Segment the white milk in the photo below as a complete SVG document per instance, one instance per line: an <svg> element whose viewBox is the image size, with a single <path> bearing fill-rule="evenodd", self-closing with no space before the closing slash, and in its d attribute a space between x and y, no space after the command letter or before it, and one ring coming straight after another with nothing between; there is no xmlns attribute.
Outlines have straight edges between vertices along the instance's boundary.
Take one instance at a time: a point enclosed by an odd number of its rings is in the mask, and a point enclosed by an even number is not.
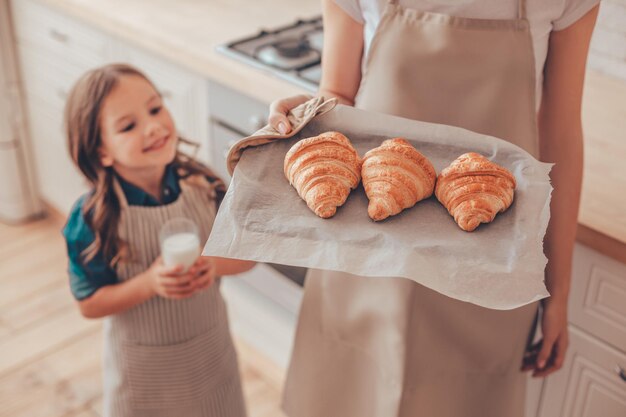
<svg viewBox="0 0 626 417"><path fill-rule="evenodd" d="M181 265L186 269L190 267L197 259L200 254L200 243L198 237L195 233L181 232L168 237L162 242L162 257L165 265L169 267L177 265Z"/></svg>

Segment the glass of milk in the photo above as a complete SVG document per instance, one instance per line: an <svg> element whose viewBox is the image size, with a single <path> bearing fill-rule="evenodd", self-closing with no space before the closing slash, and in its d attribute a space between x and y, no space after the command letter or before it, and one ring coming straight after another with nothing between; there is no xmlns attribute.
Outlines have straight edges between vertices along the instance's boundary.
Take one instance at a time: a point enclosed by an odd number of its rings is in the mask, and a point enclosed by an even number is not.
<svg viewBox="0 0 626 417"><path fill-rule="evenodd" d="M162 227L159 234L161 249L161 253L163 261L166 266L171 267L178 265L182 265L185 271L194 264L201 252L198 228L194 222L186 218L174 218L167 221Z"/></svg>

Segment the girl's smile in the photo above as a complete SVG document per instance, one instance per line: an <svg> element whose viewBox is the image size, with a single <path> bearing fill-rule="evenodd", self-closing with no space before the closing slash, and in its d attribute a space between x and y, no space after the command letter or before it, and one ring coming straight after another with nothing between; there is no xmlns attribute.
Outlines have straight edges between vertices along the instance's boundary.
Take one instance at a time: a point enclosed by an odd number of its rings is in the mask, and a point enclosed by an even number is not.
<svg viewBox="0 0 626 417"><path fill-rule="evenodd" d="M152 142L153 143L143 149L144 154L145 153L155 151L161 149L166 145L170 138L167 136Z"/></svg>

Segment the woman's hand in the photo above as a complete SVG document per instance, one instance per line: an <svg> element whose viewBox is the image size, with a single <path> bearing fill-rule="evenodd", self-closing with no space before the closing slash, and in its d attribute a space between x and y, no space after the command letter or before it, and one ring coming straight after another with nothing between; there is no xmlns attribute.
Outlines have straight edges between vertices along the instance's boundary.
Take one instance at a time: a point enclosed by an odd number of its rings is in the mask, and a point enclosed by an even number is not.
<svg viewBox="0 0 626 417"><path fill-rule="evenodd" d="M543 307L541 327L543 338L526 352L522 369L524 371L533 371L532 377L544 377L558 370L562 367L567 349L569 344L569 337L567 321L567 301L551 297L543 301Z"/></svg>
<svg viewBox="0 0 626 417"><path fill-rule="evenodd" d="M272 127L283 135L288 133L291 131L292 127L287 117L290 110L311 99L314 96L306 95L299 95L277 100L271 103L268 121Z"/></svg>

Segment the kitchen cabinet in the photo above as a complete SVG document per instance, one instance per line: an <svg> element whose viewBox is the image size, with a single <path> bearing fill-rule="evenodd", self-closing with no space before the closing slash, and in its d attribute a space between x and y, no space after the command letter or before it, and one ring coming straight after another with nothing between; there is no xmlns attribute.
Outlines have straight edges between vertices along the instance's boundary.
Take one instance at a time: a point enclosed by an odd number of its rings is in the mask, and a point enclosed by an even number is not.
<svg viewBox="0 0 626 417"><path fill-rule="evenodd" d="M19 223L41 216L43 210L37 190L37 185L32 166L34 162L32 158L31 145L28 139L24 117L26 112L19 80L19 72L17 64L16 45L8 2L0 2L0 222Z"/></svg>
<svg viewBox="0 0 626 417"><path fill-rule="evenodd" d="M193 147L182 147L186 152L194 153L201 161L208 162L211 158L207 137L207 82L204 78L130 45L110 35L99 31L33 0L11 1L11 7L16 36L17 48L28 113L29 129L32 143L40 194L46 201L63 214L68 213L74 201L88 190L88 186L68 155L63 122L63 111L68 94L72 86L82 74L91 69L112 62L127 62L140 68L155 84L162 94L182 136L200 144L198 151Z"/></svg>
<svg viewBox="0 0 626 417"><path fill-rule="evenodd" d="M239 140L254 133L265 125L268 117L268 105L257 101L216 82L209 82L209 133L213 156L213 166L221 177L228 181L230 177L227 170L225 159L231 147Z"/></svg>
<svg viewBox="0 0 626 417"><path fill-rule="evenodd" d="M573 273L570 300L570 322L580 329L616 348L626 352L626 265L602 254L584 245L577 244L574 251ZM622 366L626 366L625 362Z"/></svg>
<svg viewBox="0 0 626 417"><path fill-rule="evenodd" d="M88 186L80 173L73 163L66 148L66 141L62 132L62 125L61 114L45 105L27 98L27 106L30 122L30 133L33 138L34 148L33 154L36 168L39 175L39 182L43 198L64 213L68 212L76 199L82 194L88 190Z"/></svg>
<svg viewBox="0 0 626 417"><path fill-rule="evenodd" d="M212 153L215 155L214 162L211 166L214 168L216 173L228 183L230 182L230 176L227 167L226 158L231 147L239 140L245 136L230 129L226 126L217 122L212 122L210 126L211 138L215 140L212 141Z"/></svg>
<svg viewBox="0 0 626 417"><path fill-rule="evenodd" d="M574 255L572 283L569 309L570 346L563 368L557 373L548 377L544 383L542 391L538 417L555 417L559 416L578 417L626 417L626 381L618 373L626 368L626 266L583 245L577 243Z"/></svg>
<svg viewBox="0 0 626 417"><path fill-rule="evenodd" d="M68 212L73 202L88 188L77 168L74 167L68 154L62 121L63 109L67 95L74 81L85 71L106 62L107 56L107 43L106 36L86 26L65 17L33 1L12 1L11 6L25 101L28 113L27 117L35 163L35 170L40 193L44 200L64 213Z"/></svg>
<svg viewBox="0 0 626 417"><path fill-rule="evenodd" d="M68 17L61 13L52 10L36 1L30 0L13 0L11 4L12 14L15 32L19 45L35 47L39 51L45 51L54 56L62 56L67 61L84 64L85 68L103 63L106 58L109 47L108 37L104 34L87 25Z"/></svg>
<svg viewBox="0 0 626 417"><path fill-rule="evenodd" d="M626 383L615 371L616 366L626 364L626 355L602 342L574 326L570 326L570 346L564 367L557 373L547 379L543 391L539 417L567 416L572 417L622 417L626 415Z"/></svg>

